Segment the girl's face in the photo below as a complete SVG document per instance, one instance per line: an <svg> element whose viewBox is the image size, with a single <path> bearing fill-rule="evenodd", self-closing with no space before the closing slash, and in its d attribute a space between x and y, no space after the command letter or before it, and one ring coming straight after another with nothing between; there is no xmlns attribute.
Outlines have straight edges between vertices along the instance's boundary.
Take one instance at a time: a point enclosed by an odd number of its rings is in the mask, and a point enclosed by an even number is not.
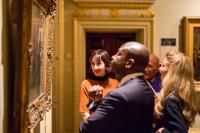
<svg viewBox="0 0 200 133"><path fill-rule="evenodd" d="M163 79L167 73L169 68L169 63L167 59L165 57L163 61L163 62L159 69L161 76L161 80L163 80Z"/></svg>
<svg viewBox="0 0 200 133"><path fill-rule="evenodd" d="M101 77L105 76L106 72L105 64L104 63L99 57L95 55L94 57L93 55L91 62L91 66L92 70L95 75L96 76Z"/></svg>

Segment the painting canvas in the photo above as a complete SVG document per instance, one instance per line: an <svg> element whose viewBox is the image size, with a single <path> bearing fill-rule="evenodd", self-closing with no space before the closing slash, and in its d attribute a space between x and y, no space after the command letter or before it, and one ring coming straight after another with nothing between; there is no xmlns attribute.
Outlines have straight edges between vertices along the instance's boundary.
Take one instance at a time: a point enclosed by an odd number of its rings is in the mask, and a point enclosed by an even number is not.
<svg viewBox="0 0 200 133"><path fill-rule="evenodd" d="M40 95L40 91L41 73L42 58L43 58L42 54L44 45L44 25L45 19L40 10L33 4L32 9L32 18L31 35L30 48L30 65L29 70L30 68L29 81L29 88L30 86L29 93L29 103L34 100L34 99Z"/></svg>
<svg viewBox="0 0 200 133"><path fill-rule="evenodd" d="M197 91L200 91L200 17L184 17L183 20L183 43L184 45L182 49L185 54L191 59L193 63L194 71L195 87Z"/></svg>
<svg viewBox="0 0 200 133"><path fill-rule="evenodd" d="M193 63L195 74L194 72L194 77L196 81L200 81L200 27L194 27L193 32L194 36L193 37Z"/></svg>

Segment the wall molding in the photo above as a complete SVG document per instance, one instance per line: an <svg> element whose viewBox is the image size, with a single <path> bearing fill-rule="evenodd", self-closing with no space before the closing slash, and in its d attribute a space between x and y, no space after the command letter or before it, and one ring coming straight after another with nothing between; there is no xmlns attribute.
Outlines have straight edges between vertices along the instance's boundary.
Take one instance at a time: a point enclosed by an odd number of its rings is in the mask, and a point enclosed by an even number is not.
<svg viewBox="0 0 200 133"><path fill-rule="evenodd" d="M139 36L139 37L135 39L139 42L143 43L150 51L152 51L153 41L153 18L134 18L130 19L126 18L117 18L119 19L106 18L100 19L102 18L96 19L98 18L74 18L74 29L73 33L74 47L74 133L78 133L79 125L81 119L79 111L79 91L81 82L85 79L86 63L85 65L86 56L85 58L86 52L86 43L85 45L86 39L85 41L86 32L102 32L100 33L107 32L117 32L117 33L121 32L125 32L129 33L136 32Z"/></svg>

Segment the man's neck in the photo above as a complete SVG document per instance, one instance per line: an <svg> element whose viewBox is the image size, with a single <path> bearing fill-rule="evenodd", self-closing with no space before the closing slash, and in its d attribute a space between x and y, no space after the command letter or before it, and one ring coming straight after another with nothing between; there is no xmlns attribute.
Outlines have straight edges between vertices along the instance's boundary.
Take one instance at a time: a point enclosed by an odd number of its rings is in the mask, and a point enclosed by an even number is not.
<svg viewBox="0 0 200 133"><path fill-rule="evenodd" d="M120 81L119 87L120 86L129 80L138 76L142 76L144 74L140 72L136 72L134 73L128 74L123 77Z"/></svg>

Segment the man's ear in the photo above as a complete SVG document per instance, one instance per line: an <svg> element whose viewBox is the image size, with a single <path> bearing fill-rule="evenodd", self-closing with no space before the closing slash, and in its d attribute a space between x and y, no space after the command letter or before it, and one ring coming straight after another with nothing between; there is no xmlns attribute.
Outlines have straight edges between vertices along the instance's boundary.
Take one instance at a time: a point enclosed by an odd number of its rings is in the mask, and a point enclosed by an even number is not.
<svg viewBox="0 0 200 133"><path fill-rule="evenodd" d="M135 59L128 59L128 60L125 66L127 69L130 69L133 65L135 61L133 60Z"/></svg>

